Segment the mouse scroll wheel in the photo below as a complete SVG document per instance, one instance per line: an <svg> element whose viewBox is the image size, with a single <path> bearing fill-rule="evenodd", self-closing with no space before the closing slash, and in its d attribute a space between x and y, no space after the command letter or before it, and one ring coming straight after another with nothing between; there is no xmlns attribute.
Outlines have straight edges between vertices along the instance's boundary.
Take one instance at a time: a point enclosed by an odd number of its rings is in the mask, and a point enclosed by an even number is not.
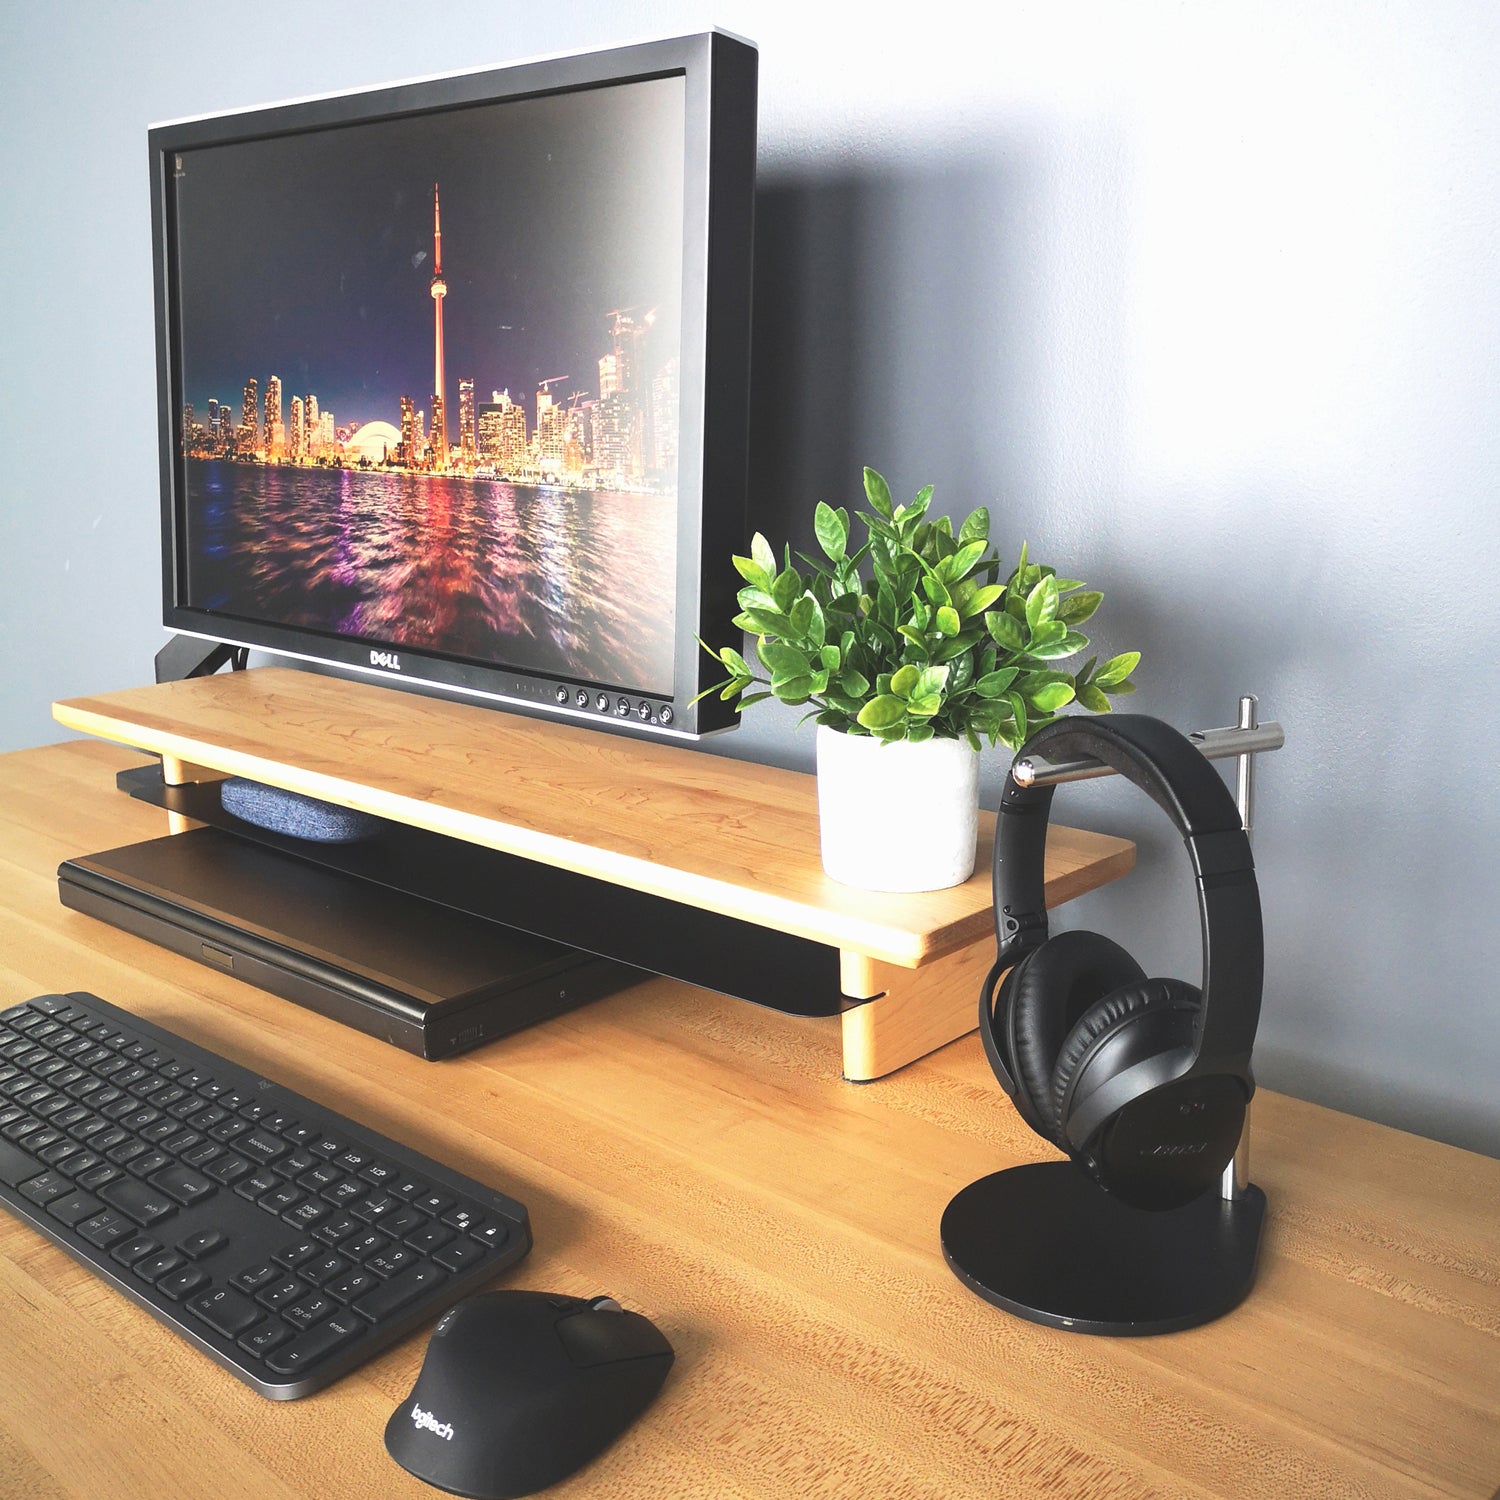
<svg viewBox="0 0 1500 1500"><path fill-rule="evenodd" d="M601 1296L591 1300L588 1305L591 1310L618 1313L624 1312L622 1306L613 1297Z"/></svg>

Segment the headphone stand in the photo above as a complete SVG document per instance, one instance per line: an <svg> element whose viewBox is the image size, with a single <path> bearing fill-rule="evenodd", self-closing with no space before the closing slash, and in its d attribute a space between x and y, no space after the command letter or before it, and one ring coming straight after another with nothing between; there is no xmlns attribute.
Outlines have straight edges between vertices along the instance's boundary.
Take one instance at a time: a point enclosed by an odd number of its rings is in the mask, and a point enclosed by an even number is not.
<svg viewBox="0 0 1500 1500"><path fill-rule="evenodd" d="M1008 1168L976 1181L955 1195L940 1221L944 1257L959 1279L985 1300L1026 1319L1064 1330L1115 1336L1167 1333L1193 1327L1221 1317L1243 1301L1253 1284L1266 1205L1263 1191L1248 1184L1232 1199L1210 1190L1180 1209L1157 1212L1136 1209L1105 1192L1069 1161L1055 1161Z"/></svg>

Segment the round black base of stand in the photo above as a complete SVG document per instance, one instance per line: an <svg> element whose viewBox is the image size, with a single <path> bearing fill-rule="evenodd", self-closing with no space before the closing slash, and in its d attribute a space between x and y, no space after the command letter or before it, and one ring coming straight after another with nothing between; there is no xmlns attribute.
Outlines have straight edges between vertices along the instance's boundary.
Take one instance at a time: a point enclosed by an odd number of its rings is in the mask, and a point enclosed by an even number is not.
<svg viewBox="0 0 1500 1500"><path fill-rule="evenodd" d="M1253 1284L1266 1205L1264 1193L1252 1184L1238 1200L1224 1200L1213 1190L1181 1209L1154 1213L1135 1209L1104 1192L1070 1162L1050 1162L1007 1169L977 1181L958 1193L942 1215L941 1238L945 1257L958 1278L984 1299L1022 1317L1060 1329L1114 1336L1155 1334L1190 1328L1222 1316L1244 1299Z"/></svg>

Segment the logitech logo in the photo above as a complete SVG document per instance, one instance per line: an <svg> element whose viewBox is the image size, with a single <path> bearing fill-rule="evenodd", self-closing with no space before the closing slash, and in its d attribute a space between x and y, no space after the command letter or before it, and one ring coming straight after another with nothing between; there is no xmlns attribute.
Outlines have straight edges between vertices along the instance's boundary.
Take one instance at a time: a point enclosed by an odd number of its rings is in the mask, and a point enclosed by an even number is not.
<svg viewBox="0 0 1500 1500"><path fill-rule="evenodd" d="M1181 1157L1199 1154L1206 1149L1208 1143L1203 1141L1194 1143L1165 1145L1159 1145L1142 1154L1160 1157Z"/></svg>
<svg viewBox="0 0 1500 1500"><path fill-rule="evenodd" d="M413 1403L412 1418L417 1429L429 1431L450 1442L454 1436L454 1429L450 1423L439 1423L432 1412L423 1410L419 1405Z"/></svg>
<svg viewBox="0 0 1500 1500"><path fill-rule="evenodd" d="M396 653L381 651L372 649L370 653L370 665L400 672L401 668L399 657Z"/></svg>

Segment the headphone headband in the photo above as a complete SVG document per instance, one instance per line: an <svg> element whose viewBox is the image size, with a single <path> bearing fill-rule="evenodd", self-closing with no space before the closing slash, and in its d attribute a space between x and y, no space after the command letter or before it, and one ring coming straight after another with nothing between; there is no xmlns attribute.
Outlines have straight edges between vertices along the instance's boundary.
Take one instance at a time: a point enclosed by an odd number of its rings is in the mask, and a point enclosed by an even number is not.
<svg viewBox="0 0 1500 1500"><path fill-rule="evenodd" d="M1027 740L1023 753L1065 758L1090 756L1107 764L1149 795L1174 820L1193 866L1203 940L1203 973L1192 1060L1181 1076L1200 1070L1248 1074L1259 1013L1263 978L1263 937L1261 911L1252 855L1238 809L1219 775L1185 736L1158 719L1140 715L1112 715L1108 718L1070 717L1052 722ZM1002 791L994 850L994 895L999 947L995 972L1012 966L1047 940L1044 858L1053 786L1024 788L1015 782L1013 765Z"/></svg>

